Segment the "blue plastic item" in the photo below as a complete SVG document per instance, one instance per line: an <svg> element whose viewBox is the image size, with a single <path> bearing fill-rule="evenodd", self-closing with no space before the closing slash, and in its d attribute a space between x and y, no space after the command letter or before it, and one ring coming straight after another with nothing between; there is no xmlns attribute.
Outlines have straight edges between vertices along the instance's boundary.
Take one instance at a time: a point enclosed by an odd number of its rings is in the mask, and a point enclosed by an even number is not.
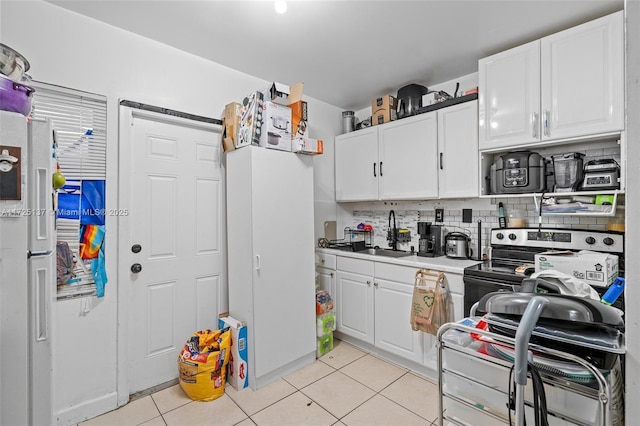
<svg viewBox="0 0 640 426"><path fill-rule="evenodd" d="M625 278L619 277L610 286L601 299L601 302L607 305L612 305L618 298L622 293L624 289L625 285Z"/></svg>

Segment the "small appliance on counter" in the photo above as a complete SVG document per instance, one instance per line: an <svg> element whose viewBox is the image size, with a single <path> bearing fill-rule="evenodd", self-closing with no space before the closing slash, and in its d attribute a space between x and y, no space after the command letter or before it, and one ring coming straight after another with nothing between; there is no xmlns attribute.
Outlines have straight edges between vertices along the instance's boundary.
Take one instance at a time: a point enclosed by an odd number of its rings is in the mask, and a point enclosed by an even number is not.
<svg viewBox="0 0 640 426"><path fill-rule="evenodd" d="M443 235L443 229L442 225L432 225L431 222L418 222L417 227L418 233L420 236L417 255L425 257L438 257L444 255L442 233Z"/></svg>
<svg viewBox="0 0 640 426"><path fill-rule="evenodd" d="M409 84L399 89L397 95L397 115L398 119L414 115L418 113L418 111L422 106L422 96L428 93L429 91L427 87L417 84Z"/></svg>
<svg viewBox="0 0 640 426"><path fill-rule="evenodd" d="M620 167L616 161L612 159L601 159L599 160L590 160L584 167L584 176L581 187L584 190L605 190L620 189Z"/></svg>
<svg viewBox="0 0 640 426"><path fill-rule="evenodd" d="M452 258L471 259L472 253L470 245L470 238L467 234L460 232L449 232L445 237L446 257Z"/></svg>
<svg viewBox="0 0 640 426"><path fill-rule="evenodd" d="M583 175L583 160L584 154L576 152L563 154L552 155L553 168L554 172L554 180L555 182L553 190L555 192L572 192L577 190L582 183Z"/></svg>
<svg viewBox="0 0 640 426"><path fill-rule="evenodd" d="M546 189L546 161L541 155L535 152L527 151L516 151L499 156L491 166L490 172L491 194L514 194L524 193L541 192Z"/></svg>

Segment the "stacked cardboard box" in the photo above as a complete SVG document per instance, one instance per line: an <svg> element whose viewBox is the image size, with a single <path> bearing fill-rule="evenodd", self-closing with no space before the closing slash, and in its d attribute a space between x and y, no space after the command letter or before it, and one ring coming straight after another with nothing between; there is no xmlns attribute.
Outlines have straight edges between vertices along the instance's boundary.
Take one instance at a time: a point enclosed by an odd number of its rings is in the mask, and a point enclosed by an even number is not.
<svg viewBox="0 0 640 426"><path fill-rule="evenodd" d="M335 311L333 301L328 292L321 290L316 293L317 341L317 356L318 358L322 356L333 349L333 332L336 328Z"/></svg>
<svg viewBox="0 0 640 426"><path fill-rule="evenodd" d="M289 87L274 83L263 91L253 92L243 100L242 104L234 103L226 105L223 117L223 146L225 152L237 148L250 145L258 145L265 148L275 149L303 154L315 155L323 153L323 140L309 138L308 113L307 102L302 100L303 83L299 82Z"/></svg>
<svg viewBox="0 0 640 426"><path fill-rule="evenodd" d="M390 95L385 95L385 96L377 98L372 101L372 113L371 124L376 125L383 124L391 121L396 120L397 116L396 117L397 100L394 96Z"/></svg>

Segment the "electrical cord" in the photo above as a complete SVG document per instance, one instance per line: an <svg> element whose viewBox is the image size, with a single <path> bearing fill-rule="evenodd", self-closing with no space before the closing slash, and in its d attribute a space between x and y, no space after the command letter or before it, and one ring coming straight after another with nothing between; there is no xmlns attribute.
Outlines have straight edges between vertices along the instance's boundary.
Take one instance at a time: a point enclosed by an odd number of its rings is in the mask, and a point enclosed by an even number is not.
<svg viewBox="0 0 640 426"><path fill-rule="evenodd" d="M546 400L546 395L543 382L538 370L533 364L528 363L528 370L531 375L533 390L534 418L535 426L549 426L548 419L548 414ZM517 409L524 409L524 407L515 407L516 395L516 388L513 378L513 372L516 365L512 365L509 374L509 384L508 389L509 395L509 399L507 404L508 412L509 425L513 426L513 424L511 412ZM526 416L524 419L524 426L526 426Z"/></svg>
<svg viewBox="0 0 640 426"><path fill-rule="evenodd" d="M540 197L539 208L538 227L538 240L542 239L541 238L541 231L542 219L543 203L545 191L543 190Z"/></svg>

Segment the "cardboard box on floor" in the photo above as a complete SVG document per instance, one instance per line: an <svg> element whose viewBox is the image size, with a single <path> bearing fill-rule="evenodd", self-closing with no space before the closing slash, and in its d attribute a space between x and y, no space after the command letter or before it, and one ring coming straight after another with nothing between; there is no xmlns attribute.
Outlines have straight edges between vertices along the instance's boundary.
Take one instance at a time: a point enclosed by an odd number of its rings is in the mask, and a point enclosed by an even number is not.
<svg viewBox="0 0 640 426"><path fill-rule="evenodd" d="M248 361L247 338L247 327L245 322L237 320L229 316L225 313L220 315L218 322L218 329L223 329L230 328L231 332L231 342L229 362L227 366L227 374L226 378L227 382L237 390L240 390L248 387Z"/></svg>

